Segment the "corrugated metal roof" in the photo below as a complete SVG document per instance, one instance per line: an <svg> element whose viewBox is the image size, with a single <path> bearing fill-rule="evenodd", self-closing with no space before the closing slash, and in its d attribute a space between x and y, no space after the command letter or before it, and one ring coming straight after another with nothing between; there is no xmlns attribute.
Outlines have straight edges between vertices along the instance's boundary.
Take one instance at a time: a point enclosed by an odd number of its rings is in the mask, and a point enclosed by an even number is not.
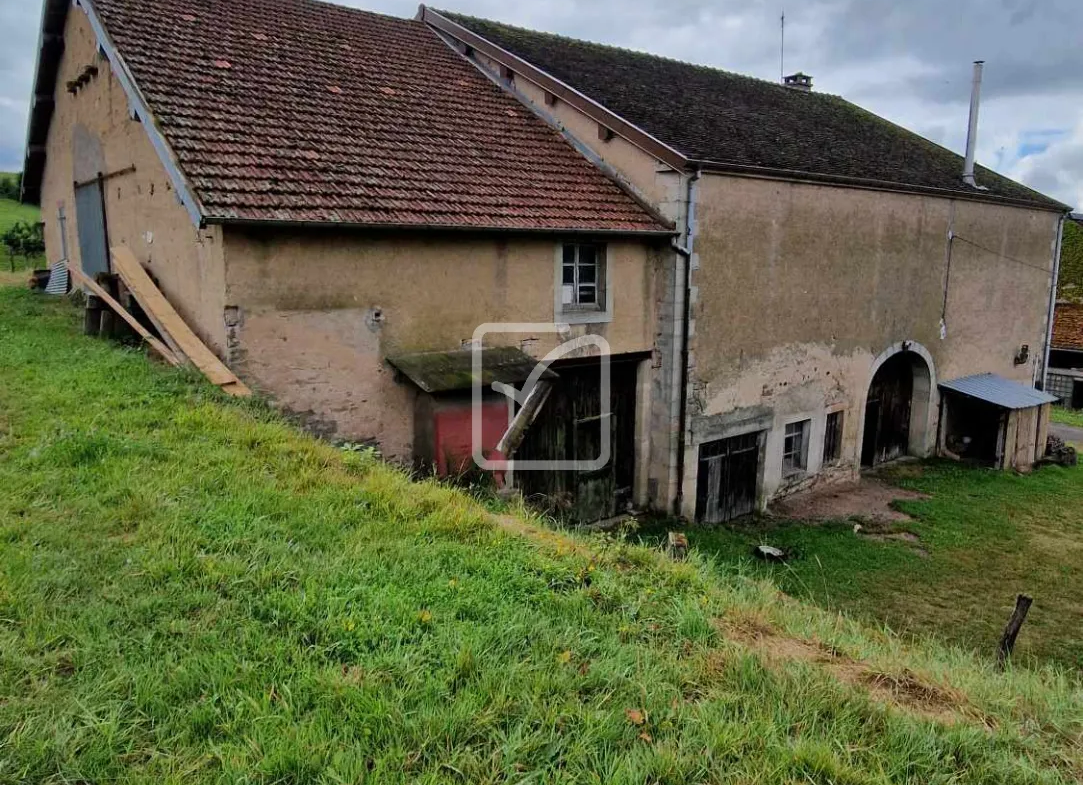
<svg viewBox="0 0 1083 785"><path fill-rule="evenodd" d="M1057 398L1047 393L1017 382L1012 381L991 373L986 373L941 383L939 388L979 399L1007 409L1024 409L1055 402Z"/></svg>

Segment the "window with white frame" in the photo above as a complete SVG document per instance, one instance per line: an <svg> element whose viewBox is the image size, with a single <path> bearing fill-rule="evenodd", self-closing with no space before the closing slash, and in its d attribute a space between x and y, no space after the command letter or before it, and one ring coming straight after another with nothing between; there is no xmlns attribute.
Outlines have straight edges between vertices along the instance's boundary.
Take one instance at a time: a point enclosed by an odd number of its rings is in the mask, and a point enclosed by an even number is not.
<svg viewBox="0 0 1083 785"><path fill-rule="evenodd" d="M804 472L807 468L808 438L811 421L806 420L788 424L785 427L782 469L784 476L790 476Z"/></svg>
<svg viewBox="0 0 1083 785"><path fill-rule="evenodd" d="M605 310L606 305L605 292L605 245L590 243L564 243L562 253L561 303L563 310Z"/></svg>

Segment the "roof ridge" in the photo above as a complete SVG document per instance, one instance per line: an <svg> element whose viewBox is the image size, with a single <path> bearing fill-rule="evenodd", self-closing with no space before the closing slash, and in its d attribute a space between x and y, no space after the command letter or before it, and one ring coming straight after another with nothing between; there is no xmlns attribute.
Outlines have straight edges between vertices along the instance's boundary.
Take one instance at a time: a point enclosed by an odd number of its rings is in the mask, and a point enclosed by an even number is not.
<svg viewBox="0 0 1083 785"><path fill-rule="evenodd" d="M794 93L802 92L768 79L710 65L703 64L633 48L547 31L542 31L463 13L432 8L432 11L453 21L462 20L469 20L520 32L549 37L567 42L594 47L701 70L738 79L746 80ZM816 96L842 97L832 93L812 91L806 94Z"/></svg>
<svg viewBox="0 0 1083 785"><path fill-rule="evenodd" d="M984 189L973 189L962 180L963 156L949 147L831 92L799 90L754 76L629 48L530 29L453 12L433 9L436 14L576 91L643 133L693 162L738 172L818 179L827 177L846 185L874 184L890 190L916 189L949 197L1066 211L1068 206L987 166L980 166Z"/></svg>

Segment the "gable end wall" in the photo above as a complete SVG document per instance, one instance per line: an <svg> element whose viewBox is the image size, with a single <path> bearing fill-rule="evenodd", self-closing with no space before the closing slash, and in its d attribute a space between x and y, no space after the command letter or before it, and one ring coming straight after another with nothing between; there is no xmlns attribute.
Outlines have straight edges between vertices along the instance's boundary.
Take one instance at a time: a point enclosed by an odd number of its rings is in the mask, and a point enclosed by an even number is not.
<svg viewBox="0 0 1083 785"><path fill-rule="evenodd" d="M63 257L58 214L62 204L66 215L66 243L71 263L80 264L77 217L73 185L103 174L107 176L105 205L110 245L128 247L155 277L169 300L189 325L220 356L226 349L226 334L223 314L225 291L221 228L198 229L178 199L168 176L140 121L131 118L128 98L105 58L99 55L98 42L84 10L76 7L69 13L65 31L65 49L55 92L56 108L49 132L41 202L49 264ZM88 65L98 67L98 74L74 95L68 92L65 84L78 78Z"/></svg>

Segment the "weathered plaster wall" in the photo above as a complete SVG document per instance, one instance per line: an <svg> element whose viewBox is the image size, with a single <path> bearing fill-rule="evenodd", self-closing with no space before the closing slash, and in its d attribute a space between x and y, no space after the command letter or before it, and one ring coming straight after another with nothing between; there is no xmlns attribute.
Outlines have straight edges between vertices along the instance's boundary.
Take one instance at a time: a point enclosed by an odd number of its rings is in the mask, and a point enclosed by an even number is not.
<svg viewBox="0 0 1083 785"><path fill-rule="evenodd" d="M1051 213L967 201L723 176L703 177L697 209L690 439L686 458L685 513L692 514L699 443L747 410L770 413L763 502L780 492L806 486L819 469L824 419L829 408L845 409L843 461L830 475L850 477L859 461L866 393L877 361L909 341L930 357L934 382L923 449L933 448L936 420L935 382L988 371L1031 385L1045 334L1057 216ZM784 424L803 419L812 419L808 476L784 483L780 474ZM1030 358L1025 365L1014 365L1015 354L1024 343L1030 346ZM949 225L958 237L952 244L950 280L947 274ZM941 339L940 326L947 282L946 335Z"/></svg>
<svg viewBox="0 0 1083 785"><path fill-rule="evenodd" d="M225 239L227 300L237 323L230 336L231 356L244 377L295 411L312 413L313 422L338 438L377 440L388 457L408 458L413 442L413 393L408 383L397 382L385 358L414 352L456 350L472 340L476 329L487 322L553 323L558 238L461 234L297 233L228 230ZM604 336L614 353L653 351L655 343L655 304L661 261L654 247L637 241L612 240L607 244L614 313L610 323L573 326L568 334L543 333L492 335L486 345L516 345L540 359L563 340L589 333Z"/></svg>
<svg viewBox="0 0 1083 785"><path fill-rule="evenodd" d="M688 175L674 169L618 134L607 139L600 136L597 122L566 102L546 103L546 90L520 73L509 81L499 77L500 64L475 51L473 61L519 99L528 102L545 121L573 140L576 147L590 159L621 181L642 200L680 228L684 226L688 208ZM683 319L685 258L670 250L665 263L663 281L655 304L657 311L656 358L650 370L651 410L643 431L650 443L651 462L646 479L651 505L669 513L678 488L677 453L679 447L680 371ZM685 244L689 239L683 235L678 241Z"/></svg>
<svg viewBox="0 0 1083 785"><path fill-rule="evenodd" d="M168 177L140 122L130 118L128 99L106 60L99 56L96 38L83 9L72 7L65 31L65 51L57 83L56 107L48 138L48 154L42 189L42 209L49 263L62 258L61 226L58 217L61 207L66 215L66 246L72 264L80 264L78 225L74 196L74 183L134 167L134 171L106 180L106 212L110 245L130 247L138 260L148 266L171 302L196 332L220 354L225 347L225 327L223 321L224 289L221 232L218 228L199 231L177 199ZM89 64L99 67L99 73L74 96L66 91L67 82L78 77Z"/></svg>

